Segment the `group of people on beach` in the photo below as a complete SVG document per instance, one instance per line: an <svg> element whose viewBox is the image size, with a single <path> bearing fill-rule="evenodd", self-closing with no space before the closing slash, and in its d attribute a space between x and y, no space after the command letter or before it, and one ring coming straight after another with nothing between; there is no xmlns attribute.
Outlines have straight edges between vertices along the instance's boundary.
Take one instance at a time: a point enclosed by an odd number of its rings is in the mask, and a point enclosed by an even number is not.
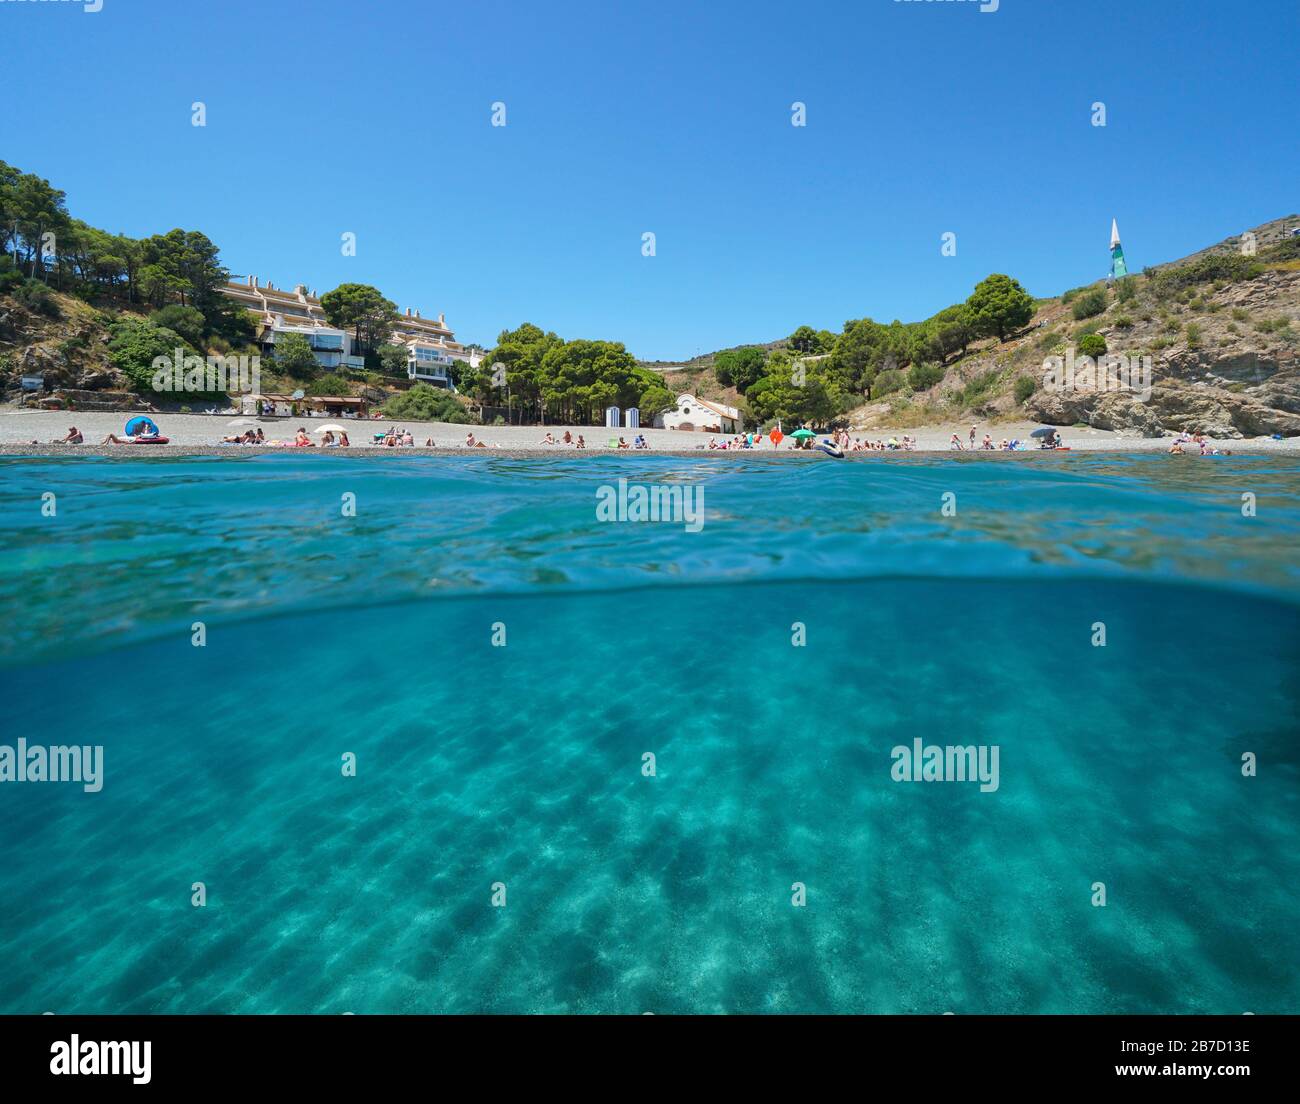
<svg viewBox="0 0 1300 1104"><path fill-rule="evenodd" d="M1183 445L1197 445L1200 456L1215 455L1232 455L1231 450L1216 448L1204 434L1193 434L1183 431L1173 442L1168 451L1170 455L1186 455Z"/></svg>
<svg viewBox="0 0 1300 1104"><path fill-rule="evenodd" d="M968 437L968 445L963 443L958 433L954 432L950 437L949 448L955 451L1023 451L1027 446L1018 439L1002 439L998 444L994 444L991 434L984 433L981 441L977 447L976 441L978 426L972 424ZM1039 447L1045 449L1063 448L1059 433L1054 432L1043 437Z"/></svg>
<svg viewBox="0 0 1300 1104"><path fill-rule="evenodd" d="M972 443L969 450L986 451L1023 451L1025 446L1018 438L1009 440L1004 438L998 444L994 444L991 435L986 433L978 448ZM949 444L950 450L963 451L969 451L955 432L951 437ZM1059 447L1059 434L1045 440L1046 443L1039 447L1046 448Z"/></svg>
<svg viewBox="0 0 1300 1104"><path fill-rule="evenodd" d="M917 446L917 439L907 434L876 441L851 436L848 430L840 429L832 432L826 443L842 452L893 451L913 451ZM305 427L299 427L292 441L268 440L259 425L242 433L223 437L221 443L248 446L292 447L305 448L317 447ZM1004 440L995 445L990 433L984 433L980 444L976 444L978 426L971 426L967 444L954 432L948 446L955 451L1023 451L1027 446L1018 439ZM1200 455L1232 455L1231 450L1217 448L1205 434L1184 431L1169 445L1168 454L1185 455L1185 446L1196 446ZM762 447L765 435L758 429L720 441L712 436L705 447L710 450L754 449ZM417 443L409 430L391 427L383 435L375 434L375 444L387 447L412 447ZM588 448L583 434L565 430L559 439L549 430L538 444L547 446L566 446L581 450ZM158 437L158 430L147 422L134 437L123 438L109 432L100 445L133 443L134 439ZM352 446L346 431L326 429L318 447L327 448ZM648 450L650 446L643 434L637 434L630 445L623 436L610 439L610 447L622 450ZM76 426L70 426L64 437L49 443L84 445L84 436ZM1059 433L1054 431L1042 438L1040 448L1057 449L1064 447ZM490 446L471 431L466 433L465 448L486 448ZM773 448L779 448L785 436L776 430L766 435ZM793 447L811 447L815 438L806 435L802 440L794 438ZM431 436L425 442L426 447L437 447Z"/></svg>
<svg viewBox="0 0 1300 1104"><path fill-rule="evenodd" d="M558 446L562 445L585 450L587 446L584 436L580 434L575 435L567 429L560 438L556 438L552 432L548 431L538 444L545 446ZM625 437L610 438L610 447L622 450L649 450L649 443L643 435L637 434L632 443L628 443Z"/></svg>
<svg viewBox="0 0 1300 1104"><path fill-rule="evenodd" d="M848 431L841 431L838 436L833 435L833 442L842 452L891 451L915 451L916 439L905 433L899 437L891 437L887 441L878 439L874 442L869 439L850 438Z"/></svg>
<svg viewBox="0 0 1300 1104"><path fill-rule="evenodd" d="M257 445L266 444L265 434L260 426L255 429L250 429L241 434L229 435L222 438L222 444Z"/></svg>

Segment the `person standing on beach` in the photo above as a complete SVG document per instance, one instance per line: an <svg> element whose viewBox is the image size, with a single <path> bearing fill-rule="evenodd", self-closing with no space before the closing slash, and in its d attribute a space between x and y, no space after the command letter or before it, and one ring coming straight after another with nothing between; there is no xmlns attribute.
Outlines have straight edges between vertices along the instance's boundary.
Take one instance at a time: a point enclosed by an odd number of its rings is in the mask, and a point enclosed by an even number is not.
<svg viewBox="0 0 1300 1104"><path fill-rule="evenodd" d="M969 449L974 450L976 446L977 425L972 425L969 434Z"/></svg>

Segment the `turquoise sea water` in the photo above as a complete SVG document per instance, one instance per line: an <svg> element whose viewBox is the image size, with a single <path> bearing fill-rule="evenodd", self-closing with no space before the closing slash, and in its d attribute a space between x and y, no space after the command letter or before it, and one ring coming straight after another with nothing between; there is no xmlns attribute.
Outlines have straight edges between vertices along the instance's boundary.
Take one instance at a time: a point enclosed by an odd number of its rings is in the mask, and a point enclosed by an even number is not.
<svg viewBox="0 0 1300 1104"><path fill-rule="evenodd" d="M0 1012L1294 1012L1300 1009L1300 567L1300 465L1273 459L1072 456L767 462L716 458L294 458L0 461L1 742L103 743L107 775L100 794L65 784L0 783ZM596 489L619 479L704 488L705 526L597 522ZM929 743L998 745L1001 785L893 782L890 749L919 737ZM1258 755L1258 777L1241 776L1242 753ZM191 646L192 622L207 624L207 647ZM190 906L195 881L207 885L207 907ZM793 883L806 885L807 907L791 907ZM343 753L357 755L357 777L340 773ZM1242 516L1242 493L1256 495L1257 516Z"/></svg>

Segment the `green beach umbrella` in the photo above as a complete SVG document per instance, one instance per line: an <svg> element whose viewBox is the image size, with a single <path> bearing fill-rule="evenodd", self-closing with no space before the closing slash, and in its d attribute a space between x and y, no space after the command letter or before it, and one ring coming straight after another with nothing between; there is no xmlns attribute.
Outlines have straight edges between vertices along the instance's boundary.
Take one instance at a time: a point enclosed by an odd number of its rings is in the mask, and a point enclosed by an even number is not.
<svg viewBox="0 0 1300 1104"><path fill-rule="evenodd" d="M790 436L797 439L811 438L816 436L815 432L802 427L801 429L794 431Z"/></svg>

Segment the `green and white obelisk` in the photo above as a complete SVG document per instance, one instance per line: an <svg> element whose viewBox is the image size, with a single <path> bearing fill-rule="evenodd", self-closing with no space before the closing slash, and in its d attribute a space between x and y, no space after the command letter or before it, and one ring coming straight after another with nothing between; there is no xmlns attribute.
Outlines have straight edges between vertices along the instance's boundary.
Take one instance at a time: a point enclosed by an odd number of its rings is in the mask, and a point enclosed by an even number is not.
<svg viewBox="0 0 1300 1104"><path fill-rule="evenodd" d="M1112 231L1110 244L1112 261L1110 274L1111 280L1120 279L1128 274L1117 225L1117 219L1112 220Z"/></svg>

